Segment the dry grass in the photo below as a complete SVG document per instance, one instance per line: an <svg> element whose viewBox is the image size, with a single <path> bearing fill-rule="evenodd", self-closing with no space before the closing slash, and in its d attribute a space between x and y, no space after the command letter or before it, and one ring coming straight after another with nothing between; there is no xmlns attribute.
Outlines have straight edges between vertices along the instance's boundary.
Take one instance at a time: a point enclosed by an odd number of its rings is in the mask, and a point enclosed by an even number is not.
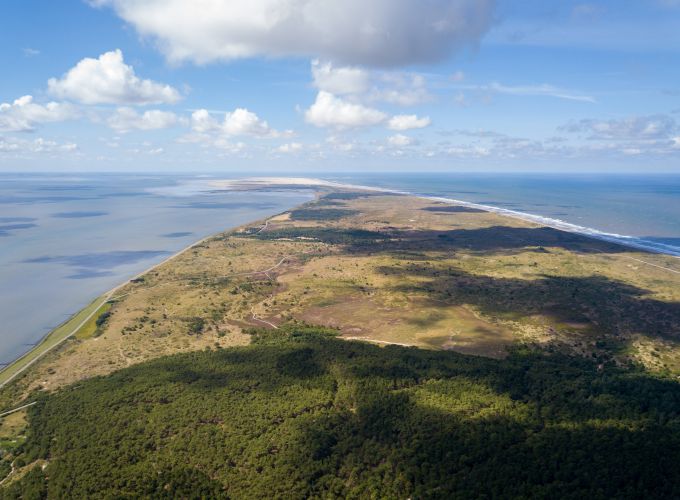
<svg viewBox="0 0 680 500"><path fill-rule="evenodd" d="M47 356L18 381L23 396L35 388L53 389L90 376L107 373L134 363L181 351L223 347L248 343L244 328L295 320L340 328L344 336L501 358L513 343L529 343L591 356L606 353L618 360L632 359L656 370L680 371L676 327L680 328L680 318L672 318L680 301L680 276L655 266L679 268L676 258L633 251L543 228L545 227L484 212L439 211L431 201L411 197L376 196L334 202L331 208L353 210L354 215L335 220L292 220L286 213L199 244L143 276L143 280L124 286L110 310L111 315L100 336L82 335ZM358 228L383 235L377 240L333 244L316 240L304 231L324 229L350 233ZM618 293L607 314L629 314L632 307L637 316L614 333L602 322L598 301ZM660 310L679 323L662 328L663 331L642 331L638 325L655 324L651 316ZM579 294L573 300L560 289L572 286L595 294L591 304ZM277 231L302 228L298 236L274 237Z"/></svg>

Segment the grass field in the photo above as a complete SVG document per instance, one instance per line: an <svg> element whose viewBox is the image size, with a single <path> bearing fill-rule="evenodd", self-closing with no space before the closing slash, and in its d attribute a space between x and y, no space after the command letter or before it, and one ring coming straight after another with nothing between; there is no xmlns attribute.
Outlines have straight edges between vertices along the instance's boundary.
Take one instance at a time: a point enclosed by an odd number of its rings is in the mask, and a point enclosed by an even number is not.
<svg viewBox="0 0 680 500"><path fill-rule="evenodd" d="M431 477L422 464L447 464L440 470L450 479L450 469L460 467L460 478L469 478L469 452L492 458L501 450L520 450L519 456L500 461L512 465L526 457L540 456L533 480L544 481L545 453L534 448L538 431L559 475L576 449L591 446L586 455L595 458L588 471L613 463L601 477L622 476L609 484L613 492L623 484L672 496L675 461L650 468L659 449L680 450L669 437L677 427L676 381L680 376L680 266L676 258L635 250L498 215L404 196L333 193L299 208L202 241L89 305L42 341L34 350L0 373L0 411L36 404L0 419L0 477L9 496L30 491L70 492L77 476L83 496L103 488L101 478L113 481L111 492L123 485L147 485L153 492L171 485L206 485L206 497L230 488L230 496L247 498L256 483L270 494L275 487L306 489L320 476L317 467L322 462L328 482L344 471L352 477L370 457L383 457L365 471L379 471L389 456L397 468L415 455L402 456L403 436L429 422L438 430L443 422L461 422L442 435L417 432L409 438L415 447L425 435L431 442L393 485L420 491L408 478ZM378 455L370 450L342 466L346 452L331 455L342 437L351 453L364 449L354 441L368 422L367 436L381 435L387 413L398 426L407 423ZM154 468L173 445L183 452L198 442L201 451L187 455L198 461L215 447L217 431L235 440L209 461L187 468L168 461L161 477ZM291 473L270 466L300 435L301 446ZM302 462L322 449L321 462L308 463L309 475L296 482ZM333 485L333 491L385 482L345 480ZM459 444L480 424L478 437L464 453ZM312 434L298 434L305 414L310 420ZM329 428L316 428L317 416L330 414ZM486 477L497 477L499 463L491 459ZM139 468L128 458L142 456L152 465ZM463 490L481 492L485 483L472 481ZM522 466L496 485L513 484ZM505 436L510 441L490 445L489 437ZM631 408L641 410L632 428ZM263 418L275 406L291 418L275 413ZM349 421L343 437L333 432ZM424 491L439 491L437 480ZM654 459L638 459L640 449ZM644 468L629 472L630 463ZM210 417L219 404L222 414ZM290 432L280 430L287 420ZM111 420L112 411L124 416ZM290 407L297 396L299 408Z"/></svg>
<svg viewBox="0 0 680 500"><path fill-rule="evenodd" d="M10 382L52 349L73 335L86 328L90 321L94 323L99 312L102 308L106 307L107 297L99 297L64 323L48 334L45 338L26 354L4 368L0 372L0 388L4 386Z"/></svg>
<svg viewBox="0 0 680 500"><path fill-rule="evenodd" d="M99 299L54 332L30 354L1 372L0 384L49 350L12 389L0 392L2 405L19 402L34 390L50 390L96 375L103 375L143 361L175 353L249 344L245 329L302 322L338 328L342 337L503 358L509 347L519 344L593 358L601 363L640 364L660 373L680 374L680 280L678 259L634 250L491 213L446 205L415 197L334 193L296 209L206 240L117 290L113 305ZM97 331L96 318L106 310L110 317Z"/></svg>

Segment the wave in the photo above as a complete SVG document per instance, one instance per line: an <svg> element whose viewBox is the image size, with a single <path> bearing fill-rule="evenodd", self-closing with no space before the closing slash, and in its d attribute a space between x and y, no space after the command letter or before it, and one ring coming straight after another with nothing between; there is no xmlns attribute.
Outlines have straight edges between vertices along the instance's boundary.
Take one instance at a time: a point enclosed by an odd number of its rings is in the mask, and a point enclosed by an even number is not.
<svg viewBox="0 0 680 500"><path fill-rule="evenodd" d="M321 186L339 189L351 189L421 197L430 200L477 209L534 223L608 242L622 245L631 248L680 258L680 247L639 237L606 232L592 228L578 225L559 219L490 205L471 202L445 197L428 195L420 193L379 187L336 182L313 178L259 177L252 178L191 181L187 182L184 190L178 186L170 189L164 188L164 194L179 196L201 192L214 194L220 191L227 191L247 189L263 189L274 186L296 186L312 188Z"/></svg>

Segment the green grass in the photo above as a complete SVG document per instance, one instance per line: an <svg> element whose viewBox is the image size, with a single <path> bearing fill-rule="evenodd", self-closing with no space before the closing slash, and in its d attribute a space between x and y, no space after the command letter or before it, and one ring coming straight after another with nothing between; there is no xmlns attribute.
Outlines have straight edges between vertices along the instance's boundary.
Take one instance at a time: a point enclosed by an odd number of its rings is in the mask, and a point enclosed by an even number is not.
<svg viewBox="0 0 680 500"><path fill-rule="evenodd" d="M291 220L302 221L334 221L359 214L357 210L326 208L320 209L308 207L310 208L302 208L290 211Z"/></svg>
<svg viewBox="0 0 680 500"><path fill-rule="evenodd" d="M0 371L0 387L2 387L12 380L43 355L70 336L74 334L78 328L88 316L93 315L90 319L94 320L97 316L96 312L105 305L108 297L99 297L64 323L51 332L32 349L21 357ZM87 323L81 327L86 327Z"/></svg>
<svg viewBox="0 0 680 500"><path fill-rule="evenodd" d="M107 312L111 309L112 303L108 301L103 304L89 320L75 333L75 337L80 340L83 340L95 336L98 328L97 321L103 314Z"/></svg>

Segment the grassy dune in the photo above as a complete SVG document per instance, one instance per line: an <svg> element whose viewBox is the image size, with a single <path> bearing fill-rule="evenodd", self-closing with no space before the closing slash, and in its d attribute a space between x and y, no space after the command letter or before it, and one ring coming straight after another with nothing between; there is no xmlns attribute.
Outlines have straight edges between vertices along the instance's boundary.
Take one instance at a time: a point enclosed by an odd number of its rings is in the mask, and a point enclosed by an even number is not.
<svg viewBox="0 0 680 500"><path fill-rule="evenodd" d="M333 193L284 215L205 240L120 289L100 335L92 336L96 311L105 301L101 298L56 330L31 353L1 372L3 382L82 326L81 331L40 360L14 391L23 396L40 387L50 389L167 354L218 346L225 347L249 343L244 328L300 321L337 328L346 337L503 358L509 346L527 344L549 350L588 356L601 362L636 363L667 374L680 373L680 354L676 340L680 334L680 275L665 270L680 267L672 257L646 253L473 209L445 205L413 197L351 193ZM91 314L91 321L80 325Z"/></svg>
<svg viewBox="0 0 680 500"><path fill-rule="evenodd" d="M113 304L100 298L46 339L33 355L12 368L14 372L41 356L22 376L0 390L0 404L7 409L33 399L40 402L29 409L25 445L0 448L0 466L20 457L22 466L10 474L8 492L32 489L62 496L71 479L87 472L75 491L89 496L99 487L84 480L94 474L110 478L108 494L130 484L146 484L151 490L129 489L128 494L153 494L157 489L195 487L209 496L244 497L249 483L267 492L284 484L303 495L382 496L403 490L417 496L500 495L509 478L526 473L513 495L548 496L575 491L593 498L677 495L672 467L649 468L655 449L666 448L670 457L678 440L677 381L680 371L680 264L672 257L640 251L477 210L412 197L334 192L292 211L205 240L117 290ZM105 422L112 407L121 412L120 427L90 429L88 436L109 436L99 444L64 433ZM95 454L115 463L162 464L151 473L143 466L120 469L121 477L94 463ZM477 486L465 481L473 470L496 471L501 463L526 464L501 473L496 483L480 472ZM413 430L423 425L442 430L443 447L434 446ZM400 422L386 438L369 422L390 421ZM198 449L212 449L217 442L227 446L213 457L198 460ZM600 488L588 468L617 479ZM142 436L156 436L144 444L129 435L133 420ZM164 455L171 436L177 436L178 455ZM128 449L111 451L105 441L130 443ZM195 460L184 468L170 459L181 455ZM534 456L553 457L545 473ZM322 340L306 337L307 325L314 325ZM574 461L574 446L591 450ZM460 444L471 428L477 441ZM461 478L460 489L448 481L452 473ZM245 401L268 401L271 406L248 406ZM319 463L299 458L319 454ZM569 480L574 474L585 479L578 485ZM503 386L504 377L522 381ZM68 423L59 415L76 412ZM208 400L216 415L200 405ZM357 401L363 392L376 398ZM328 434L336 423L343 432ZM369 467L372 452L380 461ZM271 386L282 375L286 383Z"/></svg>

